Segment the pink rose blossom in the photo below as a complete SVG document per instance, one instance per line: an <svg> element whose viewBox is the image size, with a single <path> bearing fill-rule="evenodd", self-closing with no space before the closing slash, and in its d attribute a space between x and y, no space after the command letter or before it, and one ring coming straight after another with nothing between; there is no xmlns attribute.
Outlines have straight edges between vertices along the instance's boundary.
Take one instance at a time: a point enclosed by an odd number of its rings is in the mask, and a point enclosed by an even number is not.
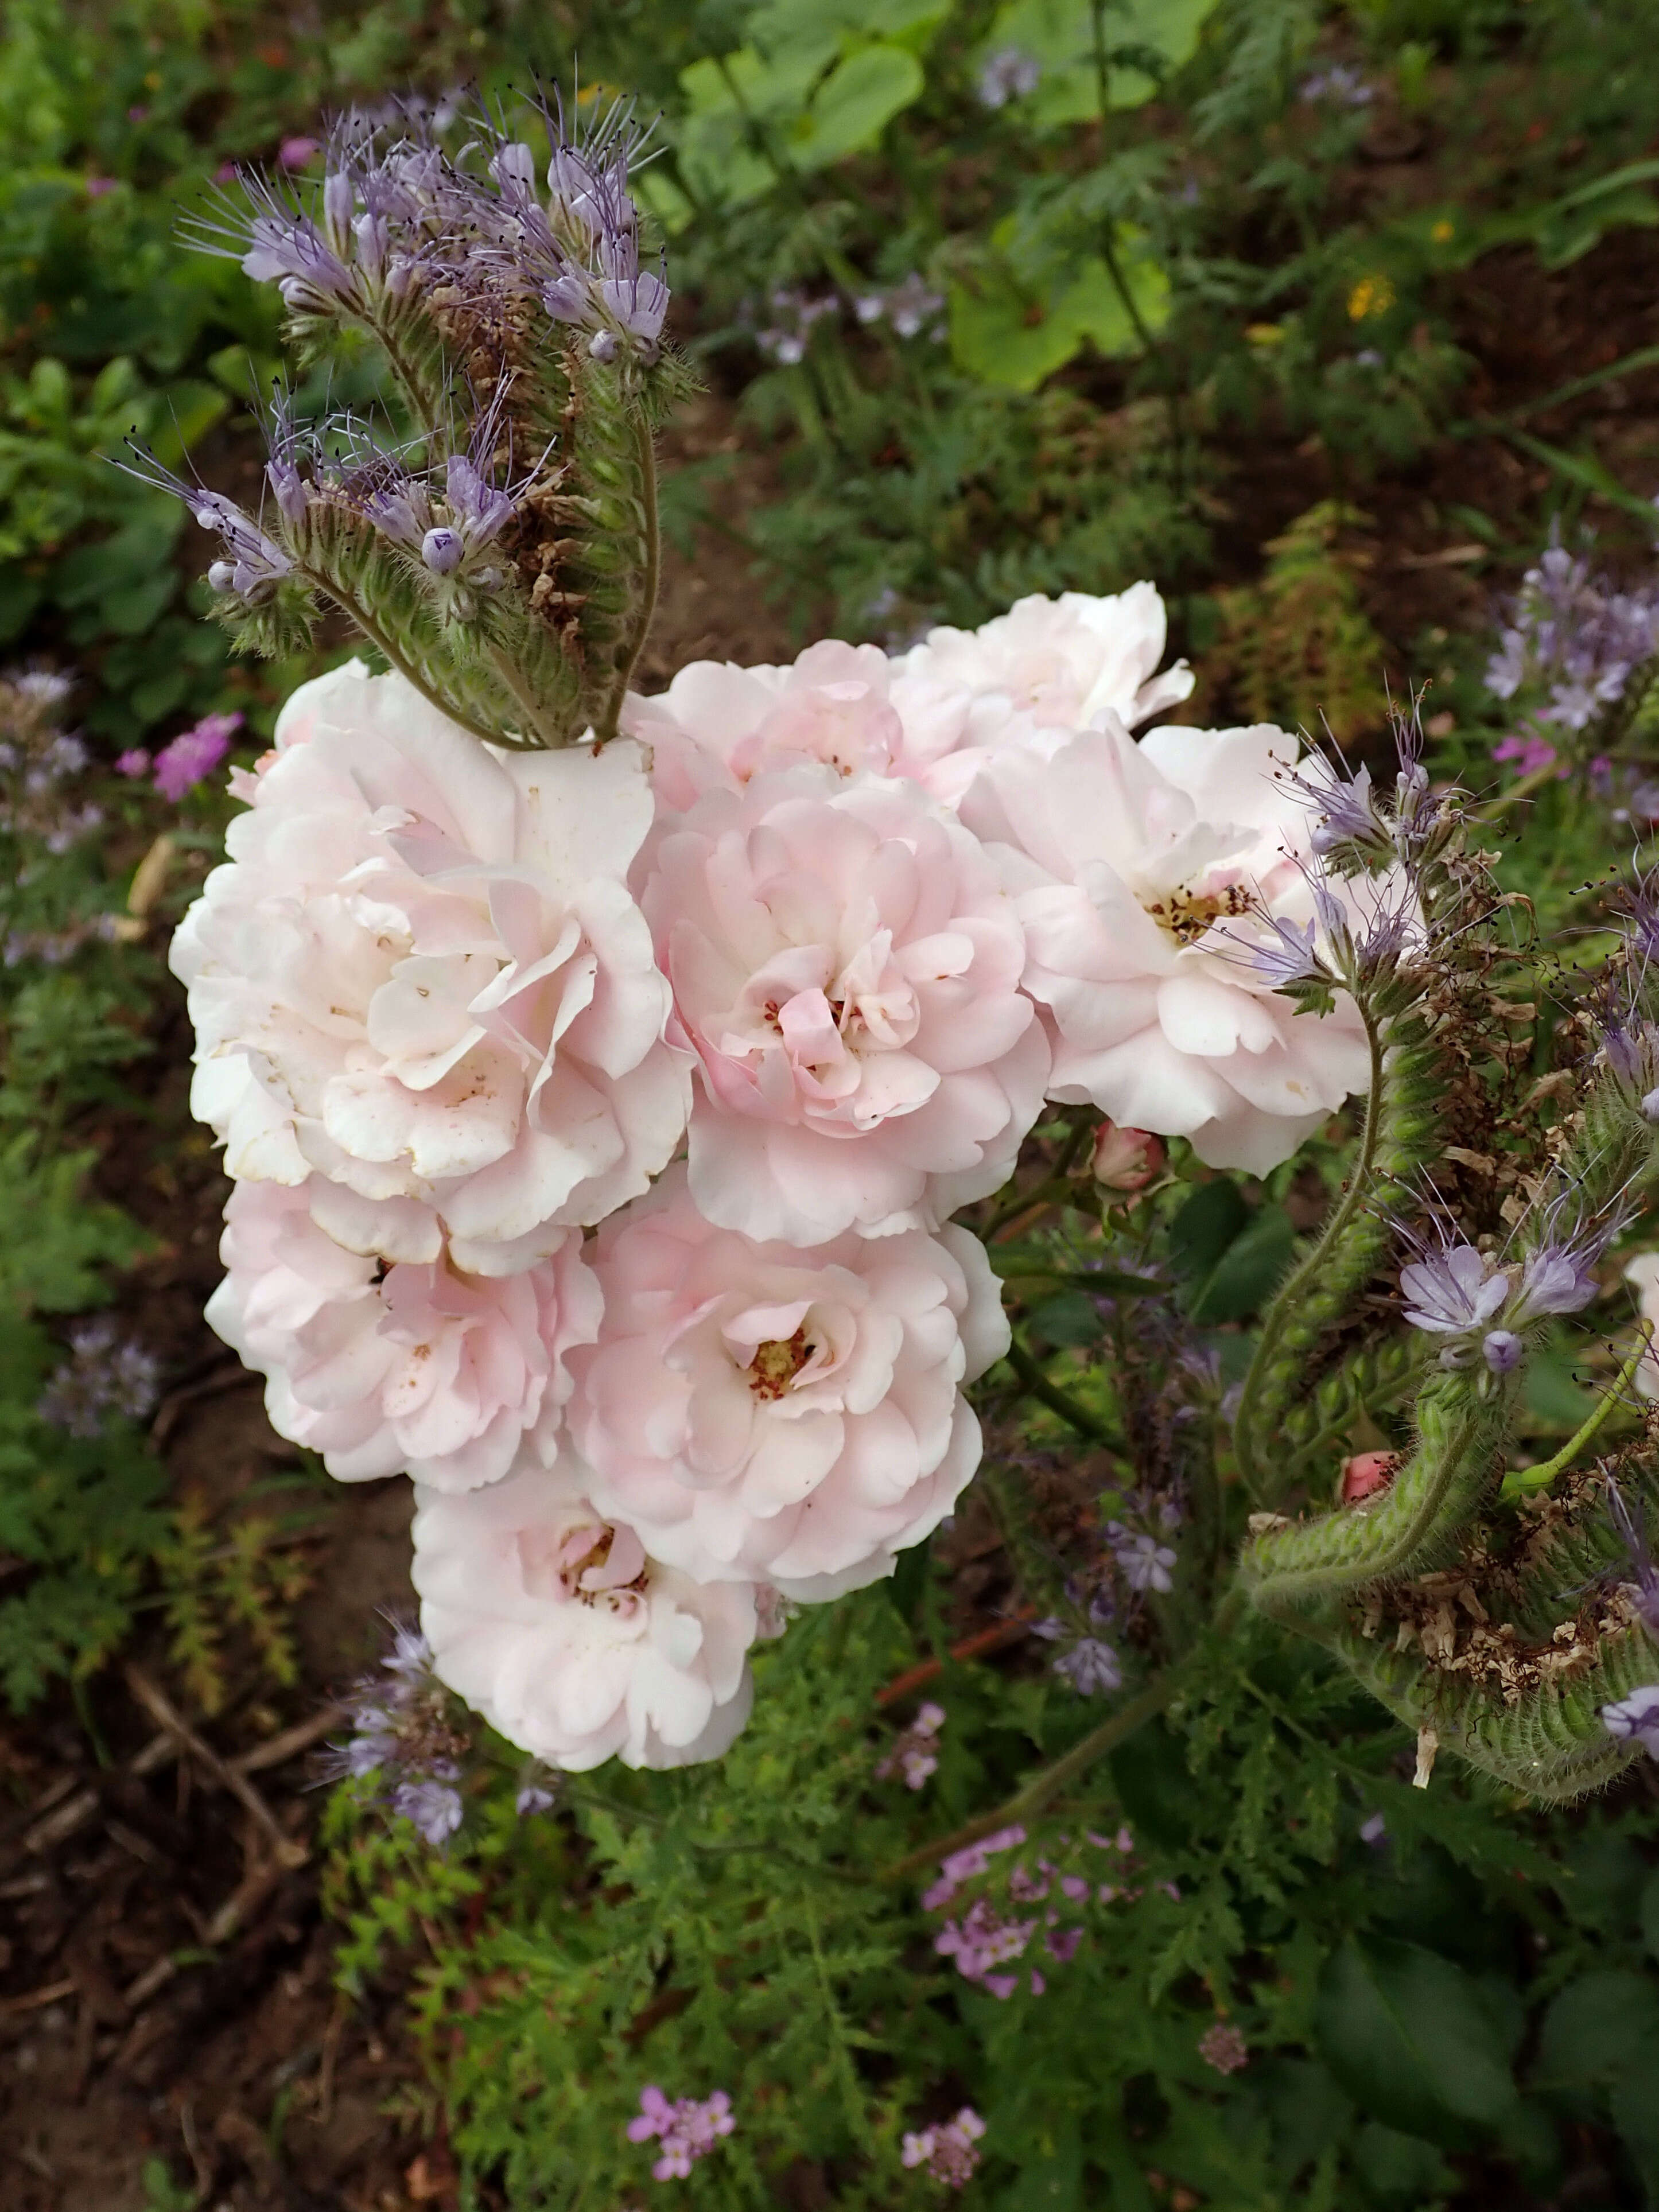
<svg viewBox="0 0 1659 2212"><path fill-rule="evenodd" d="M630 697L623 726L651 748L653 785L662 806L684 811L708 789L737 789L757 773L809 762L834 767L844 777L858 772L921 777L927 765L925 754L912 756L904 727L889 700L892 666L880 647L830 640L810 646L789 667L698 661L678 671L666 692L652 698Z"/></svg>
<svg viewBox="0 0 1659 2212"><path fill-rule="evenodd" d="M756 1586L736 1582L702 1585L649 1558L632 1528L599 1514L587 1500L588 1470L568 1447L552 1470L531 1466L487 1488L452 1496L417 1488L412 1577L422 1599L421 1620L439 1677L510 1741L554 1766L583 1771L615 1755L631 1766L667 1767L720 1756L746 1722L753 1692L745 1654L761 1630Z"/></svg>
<svg viewBox="0 0 1659 2212"><path fill-rule="evenodd" d="M662 805L684 811L709 788L732 788L759 773L805 761L916 781L953 805L992 752L1012 744L1048 755L1072 732L1109 708L1133 725L1188 696L1194 681L1184 664L1155 677L1166 638L1164 605L1153 586L1145 582L1113 599L1068 593L1057 602L1034 595L974 633L939 628L907 653L891 659L877 647L824 640L806 648L789 667L698 661L679 671L665 694L629 699L624 726L651 747L653 785Z"/></svg>
<svg viewBox="0 0 1659 2212"><path fill-rule="evenodd" d="M1165 647L1166 619L1161 596L1145 580L1113 597L1066 593L1056 600L1033 594L974 632L939 628L896 660L890 697L915 747L929 754L928 787L948 804L956 805L988 759L1012 748L1048 758L1068 735L1111 713L1132 728L1188 696L1195 680L1183 661L1158 675Z"/></svg>
<svg viewBox="0 0 1659 2212"><path fill-rule="evenodd" d="M1046 1042L1018 986L1024 947L1012 906L976 841L915 787L818 766L757 776L743 791L714 791L660 827L641 899L675 994L675 1036L698 1054L701 1080L690 1133L690 1188L708 1218L753 1237L810 1247L856 1228L877 1235L932 1223L1000 1186L1039 1110L1048 1059Z"/></svg>
<svg viewBox="0 0 1659 2212"><path fill-rule="evenodd" d="M1027 988L1043 1006L1055 1041L1050 1096L1068 1103L1091 1102L1121 1127L1188 1137L1205 1164L1263 1173L1284 1159L1351 1094L1368 1087L1370 1059L1358 1011L1344 994L1327 1016L1304 1015L1249 966L1249 951L1273 916L1305 923L1314 913L1308 860L1311 818L1289 778L1297 741L1271 726L1220 731L1163 726L1138 743L1110 716L1044 759L1013 748L988 762L963 805L963 820L999 850L1028 939Z"/></svg>
<svg viewBox="0 0 1659 2212"><path fill-rule="evenodd" d="M1008 1347L998 1284L978 1240L958 1228L864 1240L853 1232L804 1251L710 1226L690 1200L684 1169L672 1168L654 1190L601 1230L593 1264L605 1296L599 1342L576 1355L573 1433L592 1468L594 1503L629 1521L653 1554L702 1580L763 1578L795 1600L818 1601L890 1573L898 1551L927 1536L951 1510L980 1462L980 1427L961 1390Z"/></svg>
<svg viewBox="0 0 1659 2212"><path fill-rule="evenodd" d="M161 796L175 804L223 761L233 737L244 721L241 713L209 714L162 748L154 759L154 785ZM122 773L138 772L123 768Z"/></svg>
<svg viewBox="0 0 1659 2212"><path fill-rule="evenodd" d="M499 1279L459 1274L444 1261L395 1264L382 1273L373 1260L341 1249L313 1223L307 1188L244 1182L232 1190L221 1254L229 1273L207 1305L207 1320L250 1365L268 1376L267 1409L277 1433L319 1451L337 1479L365 1480L406 1472L434 1491L464 1490L499 1480L515 1463L551 1465L572 1382L565 1362L574 1346L592 1341L599 1321L600 1291L581 1258L580 1234L568 1231L556 1251L531 1269Z"/></svg>
<svg viewBox="0 0 1659 2212"><path fill-rule="evenodd" d="M624 875L650 823L650 793L633 744L503 755L454 726L396 675L371 677L356 662L301 688L278 720L275 758L235 784L249 805L227 832L229 864L215 871L175 936L171 962L188 988L198 1043L192 1108L225 1141L231 1175L297 1184L313 1173L330 1185L328 1232L360 1252L432 1261L447 1233L454 1264L475 1273L506 1273L557 1247L564 1227L594 1221L641 1190L673 1151L685 1123L687 1076L662 1037L669 994ZM401 1243L386 1242L389 1201L402 1220Z"/></svg>

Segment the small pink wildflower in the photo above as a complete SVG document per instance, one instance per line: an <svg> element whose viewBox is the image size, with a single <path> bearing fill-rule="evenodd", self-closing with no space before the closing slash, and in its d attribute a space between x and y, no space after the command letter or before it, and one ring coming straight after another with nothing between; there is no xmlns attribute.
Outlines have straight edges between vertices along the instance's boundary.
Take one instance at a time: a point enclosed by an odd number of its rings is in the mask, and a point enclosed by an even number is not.
<svg viewBox="0 0 1659 2212"><path fill-rule="evenodd" d="M923 1704L910 1727L897 1738L874 1771L878 1778L886 1779L896 1772L902 1773L906 1786L914 1791L921 1790L939 1765L935 1740L946 1718L945 1708L931 1701Z"/></svg>
<svg viewBox="0 0 1659 2212"><path fill-rule="evenodd" d="M953 2120L916 2132L906 2132L902 2147L902 2163L908 2168L925 2167L933 2179L959 2191L970 2179L981 2160L975 2142L986 2133L986 2124L971 2106L963 2106Z"/></svg>
<svg viewBox="0 0 1659 2212"><path fill-rule="evenodd" d="M105 196L117 189L118 180L112 178L98 175L86 177L84 189L88 198L97 198Z"/></svg>
<svg viewBox="0 0 1659 2212"><path fill-rule="evenodd" d="M281 143L278 153L278 162L283 169L293 170L303 168L319 150L320 142L311 137L296 135L285 137Z"/></svg>
<svg viewBox="0 0 1659 2212"><path fill-rule="evenodd" d="M117 757L113 764L116 773L129 779L136 779L148 775L152 766L152 757L145 748L135 747L125 750Z"/></svg>
<svg viewBox="0 0 1659 2212"><path fill-rule="evenodd" d="M693 2165L714 2148L717 2140L732 2132L735 2126L729 2094L718 2089L705 2100L682 2099L671 2102L659 2086L648 2085L641 2094L641 2113L628 2124L628 2139L639 2143L657 2136L662 2142L662 2153L651 2169L656 2180L688 2177Z"/></svg>
<svg viewBox="0 0 1659 2212"><path fill-rule="evenodd" d="M1540 736L1534 733L1508 735L1492 748L1492 758L1498 763L1514 762L1522 775L1531 775L1551 766L1557 759L1557 750ZM1569 772L1564 768L1560 773L1564 776Z"/></svg>
<svg viewBox="0 0 1659 2212"><path fill-rule="evenodd" d="M240 713L209 714L165 746L155 758L155 786L163 797L176 804L218 765L228 750L232 736L242 725L244 717Z"/></svg>
<svg viewBox="0 0 1659 2212"><path fill-rule="evenodd" d="M1198 2047L1200 2055L1208 2065L1225 2076L1241 2069L1248 2063L1249 2050L1244 2037L1237 2027L1218 2021L1200 2039Z"/></svg>

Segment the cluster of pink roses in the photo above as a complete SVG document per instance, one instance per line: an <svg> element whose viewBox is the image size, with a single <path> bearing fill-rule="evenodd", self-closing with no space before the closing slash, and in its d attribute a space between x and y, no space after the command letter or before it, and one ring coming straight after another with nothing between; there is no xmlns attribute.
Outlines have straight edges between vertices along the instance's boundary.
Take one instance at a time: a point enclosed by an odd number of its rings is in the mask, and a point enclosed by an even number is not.
<svg viewBox="0 0 1659 2212"><path fill-rule="evenodd" d="M723 1751L747 1713L750 1644L781 1626L781 1601L816 1602L878 1578L946 1516L977 1466L981 1437L963 1389L1007 1346L997 1287L979 1243L948 1217L1004 1184L1046 1098L1091 1103L1121 1125L1188 1137L1207 1162L1265 1170L1365 1080L1366 1054L1352 1009L1300 1021L1248 962L1271 917L1312 917L1309 817L1286 777L1298 749L1279 730L1129 729L1188 692L1184 669L1163 673L1163 605L1144 584L1116 599L1028 599L975 634L939 629L904 656L826 641L784 668L693 665L659 698L631 700L620 739L554 753L485 746L397 678L349 663L294 695L264 760L232 781L247 806L173 948L199 1038L193 1105L221 1137L234 1180L213 1324L267 1378L271 1420L346 1480L408 1471L415 1482L415 1578L439 1673L501 1731L554 1765L675 1764Z"/></svg>

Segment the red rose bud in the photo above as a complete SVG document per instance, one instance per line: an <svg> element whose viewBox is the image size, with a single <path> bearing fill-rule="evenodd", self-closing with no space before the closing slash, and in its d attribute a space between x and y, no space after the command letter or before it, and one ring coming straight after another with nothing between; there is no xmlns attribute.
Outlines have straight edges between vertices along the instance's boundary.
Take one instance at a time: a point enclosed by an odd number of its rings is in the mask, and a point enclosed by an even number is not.
<svg viewBox="0 0 1659 2212"><path fill-rule="evenodd" d="M1104 1188L1122 1193L1136 1193L1147 1186L1163 1169L1165 1155L1164 1146L1158 1137L1142 1130L1118 1127L1109 1120L1103 1121L1097 1131L1091 1158L1093 1178Z"/></svg>
<svg viewBox="0 0 1659 2212"><path fill-rule="evenodd" d="M1373 1450L1352 1455L1343 1462L1340 1497L1343 1504L1354 1504L1387 1487L1392 1481L1401 1465L1401 1455L1390 1450Z"/></svg>

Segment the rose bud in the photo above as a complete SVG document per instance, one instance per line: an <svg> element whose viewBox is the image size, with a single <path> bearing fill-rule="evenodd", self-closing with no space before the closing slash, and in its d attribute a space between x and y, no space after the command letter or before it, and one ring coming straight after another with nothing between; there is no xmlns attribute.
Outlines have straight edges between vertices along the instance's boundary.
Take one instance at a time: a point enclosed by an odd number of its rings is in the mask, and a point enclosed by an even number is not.
<svg viewBox="0 0 1659 2212"><path fill-rule="evenodd" d="M1094 1180L1106 1189L1123 1193L1136 1193L1147 1186L1163 1169L1166 1150L1158 1137L1136 1128L1121 1127L1107 1119L1101 1123L1096 1133L1091 1164Z"/></svg>
<svg viewBox="0 0 1659 2212"><path fill-rule="evenodd" d="M1389 1450L1372 1450L1352 1455L1343 1462L1340 1491L1341 1502L1354 1504L1387 1487L1392 1481L1401 1465L1401 1454Z"/></svg>

